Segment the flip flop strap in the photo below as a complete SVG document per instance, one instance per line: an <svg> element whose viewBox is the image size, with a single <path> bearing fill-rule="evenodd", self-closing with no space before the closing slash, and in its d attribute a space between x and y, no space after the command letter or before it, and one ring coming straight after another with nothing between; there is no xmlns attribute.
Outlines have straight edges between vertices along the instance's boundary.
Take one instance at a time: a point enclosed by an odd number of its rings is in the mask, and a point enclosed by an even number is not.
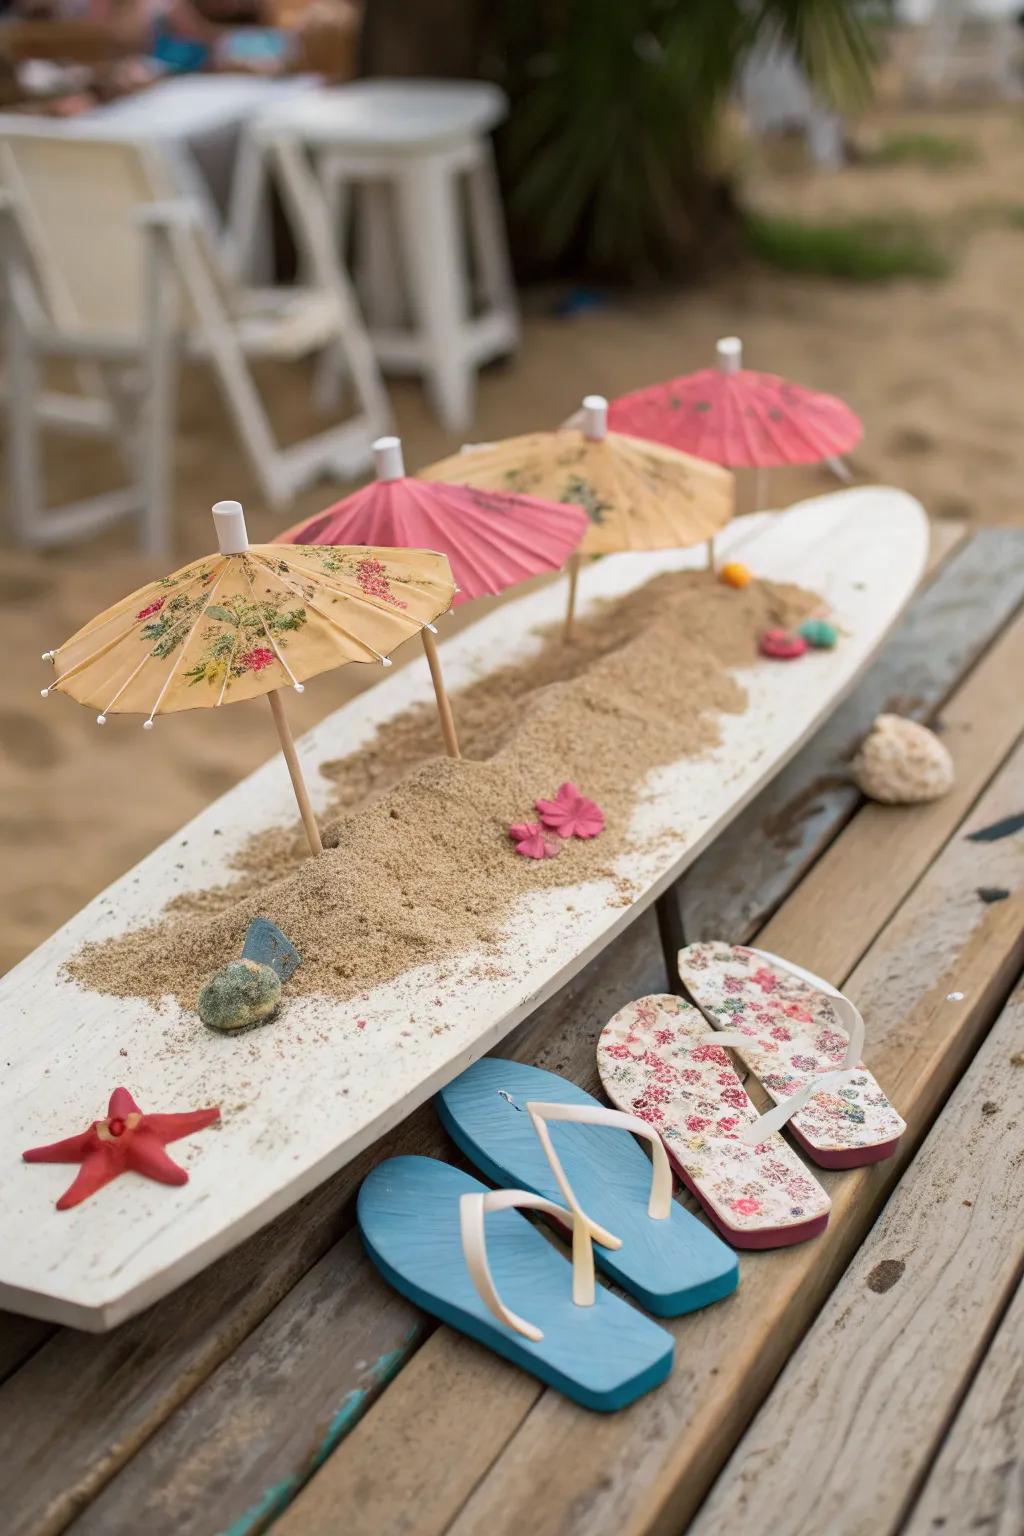
<svg viewBox="0 0 1024 1536"><path fill-rule="evenodd" d="M617 1248L622 1242L610 1234L605 1234L606 1242L595 1236L587 1220L543 1197L524 1190L512 1189L482 1193L472 1192L460 1196L460 1230L463 1252L469 1274L482 1301L496 1319L533 1342L538 1342L544 1337L541 1330L506 1306L500 1298L489 1266L486 1249L485 1218L488 1213L509 1209L534 1209L552 1216L571 1228L573 1240L572 1278L574 1304L582 1306L593 1306L596 1294L592 1241L602 1241L602 1245Z"/></svg>
<svg viewBox="0 0 1024 1536"><path fill-rule="evenodd" d="M843 994L824 994L849 1038L843 1067L816 1074L790 1097L763 1114L741 1131L739 1139L747 1145L758 1145L780 1129L818 1094L845 1086L859 1071L865 1040L865 1026L863 1018L856 1006ZM739 1050L750 1047L751 1038L735 1031L714 1031L715 1043ZM807 979L775 955L770 962L781 970L802 980Z"/></svg>
<svg viewBox="0 0 1024 1536"><path fill-rule="evenodd" d="M596 1125L626 1130L648 1142L652 1150L652 1177L647 1212L652 1219L663 1220L669 1217L672 1204L672 1176L670 1163L659 1133L641 1118L596 1104L571 1104L530 1101L525 1106L559 1187L567 1203L578 1217L586 1222L595 1241L607 1247L605 1230L592 1221L581 1208L553 1144L546 1121Z"/></svg>

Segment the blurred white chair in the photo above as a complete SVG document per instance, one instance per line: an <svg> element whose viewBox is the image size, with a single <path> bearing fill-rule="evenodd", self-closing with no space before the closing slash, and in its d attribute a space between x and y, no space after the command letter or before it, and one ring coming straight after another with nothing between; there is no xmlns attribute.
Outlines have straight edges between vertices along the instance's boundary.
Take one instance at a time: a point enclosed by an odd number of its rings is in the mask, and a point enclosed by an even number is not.
<svg viewBox="0 0 1024 1536"><path fill-rule="evenodd" d="M171 479L178 363L184 354L210 363L267 502L280 509L300 487L325 472L345 479L371 463L371 442L390 426L390 410L372 349L335 253L323 202L306 161L283 145L274 151L288 166L288 186L303 187L303 200L291 212L302 224L310 268L306 287L274 290L245 289L225 270L202 203L181 193L182 179L167 145L68 136L56 125L0 125L0 169L7 324L10 504L16 536L24 543L47 544L80 535L124 515L138 514L143 547L163 552L170 542ZM249 366L251 358L297 359L343 348L359 408L357 416L285 448L279 446ZM47 511L43 497L39 431L42 418L83 429L110 429L131 471L131 484L121 490ZM86 362L99 391L90 402L41 394L40 364L51 356Z"/></svg>
<svg viewBox="0 0 1024 1536"><path fill-rule="evenodd" d="M386 370L423 374L433 408L450 431L465 429L472 419L476 372L483 362L514 350L519 340L519 320L489 133L507 111L503 92L484 82L368 80L321 92L308 93L274 105L252 123L239 152L231 224L240 261L247 260L275 146L299 143L314 159L329 208L334 237L344 245L346 219L351 214L356 244L356 279L376 355Z"/></svg>

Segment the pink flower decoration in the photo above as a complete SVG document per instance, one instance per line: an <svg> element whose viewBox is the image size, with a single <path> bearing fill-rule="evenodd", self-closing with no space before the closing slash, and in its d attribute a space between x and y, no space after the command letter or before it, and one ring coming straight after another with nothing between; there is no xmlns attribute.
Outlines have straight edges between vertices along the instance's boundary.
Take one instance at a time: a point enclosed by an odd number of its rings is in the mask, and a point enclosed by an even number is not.
<svg viewBox="0 0 1024 1536"><path fill-rule="evenodd" d="M555 857L561 852L558 844L545 835L540 823L511 824L507 831L515 846L515 852L527 858L540 859Z"/></svg>
<svg viewBox="0 0 1024 1536"><path fill-rule="evenodd" d="M749 1197L742 1197L732 1201L731 1206L739 1215L754 1215L760 1212L761 1208L761 1203L756 1199Z"/></svg>
<svg viewBox="0 0 1024 1536"><path fill-rule="evenodd" d="M534 803L544 825L553 830L562 838L573 836L588 838L598 835L604 828L604 816L597 804L580 793L574 783L566 782L561 785L553 802L539 799Z"/></svg>
<svg viewBox="0 0 1024 1536"><path fill-rule="evenodd" d="M166 600L164 597L160 597L144 608L136 614L136 620L140 621L149 617L160 611L164 605Z"/></svg>

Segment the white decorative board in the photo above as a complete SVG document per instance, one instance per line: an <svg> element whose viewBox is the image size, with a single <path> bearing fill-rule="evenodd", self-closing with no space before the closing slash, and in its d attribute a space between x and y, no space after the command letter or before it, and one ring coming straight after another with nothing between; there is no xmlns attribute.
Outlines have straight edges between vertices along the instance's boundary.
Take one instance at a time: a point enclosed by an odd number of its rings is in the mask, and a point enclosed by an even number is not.
<svg viewBox="0 0 1024 1536"><path fill-rule="evenodd" d="M100 896L0 982L0 1030L5 1068L0 1094L0 1306L83 1328L106 1330L173 1289L299 1199L487 1050L566 982L681 873L833 709L872 656L921 578L928 545L927 519L918 503L898 490L862 487L735 521L718 538L719 558L740 557L759 575L799 582L827 598L844 633L837 650L810 653L794 665L766 662L738 675L750 694L745 714L722 716L719 747L650 774L633 823L649 851L622 857L619 868L643 892L631 906L609 905L609 881L539 892L520 901L509 925L507 976L490 979L503 960L489 951L487 981L469 976L479 954L416 969L350 1002L294 997L275 1023L236 1038L214 1034L168 999L162 1006L91 993L59 973L81 944L146 924L178 893L229 880L231 855L254 830L295 819L294 803L280 754L215 803ZM21 1150L72 1135L104 1115L109 1092L123 1083L145 1111L166 1112L219 1103L223 1121L169 1149L190 1171L190 1182L175 1189L127 1174L68 1212L56 1213L53 1202L75 1175L73 1166L22 1164ZM495 610L442 645L446 679L452 690L538 647L537 628L562 618L566 591L558 582ZM318 808L329 799L316 765L354 751L384 721L430 693L425 661L421 658L338 710L302 739L299 748ZM703 550L610 556L585 571L580 582L580 612L599 598L623 594L663 571L702 564Z"/></svg>

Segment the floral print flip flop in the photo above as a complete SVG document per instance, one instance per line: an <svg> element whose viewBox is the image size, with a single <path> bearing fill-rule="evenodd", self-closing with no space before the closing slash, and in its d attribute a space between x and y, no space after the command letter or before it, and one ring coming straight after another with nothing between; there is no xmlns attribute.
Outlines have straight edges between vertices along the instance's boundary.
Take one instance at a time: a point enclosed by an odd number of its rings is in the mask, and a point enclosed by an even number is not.
<svg viewBox="0 0 1024 1536"><path fill-rule="evenodd" d="M679 972L686 989L711 1025L739 1038L735 1048L740 1061L763 1085L778 1106L762 1118L762 1128L777 1130L787 1123L794 1138L811 1159L824 1168L846 1169L883 1160L892 1155L906 1126L871 1073L861 1064L865 1025L855 1005L825 983L768 952L717 942L691 944L679 952Z"/></svg>
<svg viewBox="0 0 1024 1536"><path fill-rule="evenodd" d="M827 1224L831 1200L778 1132L762 1131L759 1114L743 1087L722 1041L732 1043L733 1035L718 1037L698 1010L680 997L656 994L628 1004L602 1029L597 1050L599 1074L607 1096L620 1109L640 1117L657 1129L679 1175L722 1234L737 1248L762 1249L791 1245L820 1234Z"/></svg>

